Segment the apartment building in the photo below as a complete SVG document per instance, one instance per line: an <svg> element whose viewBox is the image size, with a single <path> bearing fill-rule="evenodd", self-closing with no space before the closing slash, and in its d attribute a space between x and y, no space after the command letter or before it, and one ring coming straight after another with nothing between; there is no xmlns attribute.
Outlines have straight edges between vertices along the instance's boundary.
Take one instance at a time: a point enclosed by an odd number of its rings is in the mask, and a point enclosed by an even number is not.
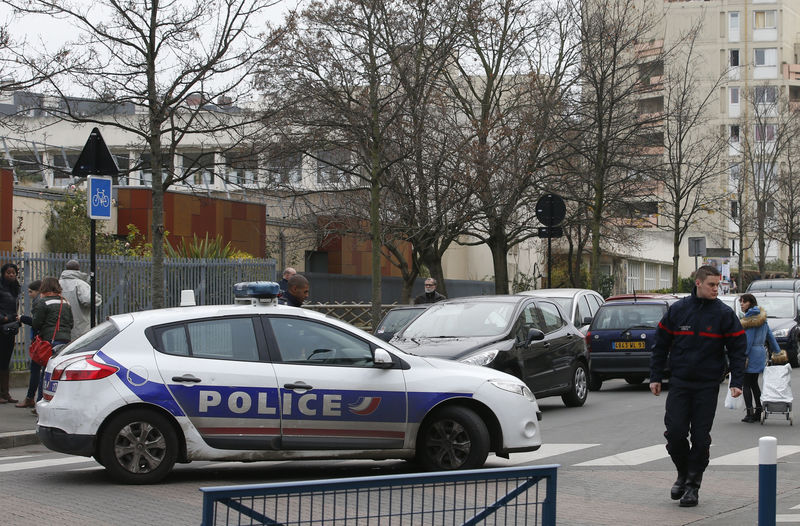
<svg viewBox="0 0 800 526"><path fill-rule="evenodd" d="M648 45L653 51L670 50L696 23L701 24L695 51L701 59L697 90L704 93L719 80L706 127L709 134L717 133L727 138L728 146L724 156L720 180L716 182L721 213L709 214L705 231L709 246L728 250L732 268L738 264L738 258L743 255L746 261L755 261L760 254L751 232L747 234L744 247L739 246L739 208L752 202L751 189L741 183L743 177L761 177L761 173L773 175L782 169L781 154L771 155L789 113L800 109L800 3L796 0L643 0L642 7L660 17L660 27ZM670 64L662 64L648 81L653 87L641 106L645 112L664 111L664 95L661 73ZM788 249L786 244L771 240L765 246L765 260L786 259ZM753 151L762 152L763 159L756 159ZM768 216L773 213L769 202Z"/></svg>

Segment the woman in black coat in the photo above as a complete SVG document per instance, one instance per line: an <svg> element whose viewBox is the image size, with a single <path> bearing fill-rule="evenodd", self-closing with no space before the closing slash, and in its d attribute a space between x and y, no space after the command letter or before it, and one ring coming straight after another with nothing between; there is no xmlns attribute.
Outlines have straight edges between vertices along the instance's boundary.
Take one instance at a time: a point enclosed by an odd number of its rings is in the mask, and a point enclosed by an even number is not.
<svg viewBox="0 0 800 526"><path fill-rule="evenodd" d="M18 320L17 310L20 291L21 287L17 278L18 272L18 266L12 263L5 263L0 270L0 324L10 323ZM0 331L0 404L7 403L15 403L19 401L10 396L10 378L9 367L15 344L16 332Z"/></svg>

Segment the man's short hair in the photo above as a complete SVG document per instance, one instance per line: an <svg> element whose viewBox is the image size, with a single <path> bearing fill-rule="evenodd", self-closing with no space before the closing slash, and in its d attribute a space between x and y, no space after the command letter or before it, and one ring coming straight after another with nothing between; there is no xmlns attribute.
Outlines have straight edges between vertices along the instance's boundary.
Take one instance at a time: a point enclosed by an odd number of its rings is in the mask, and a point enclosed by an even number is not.
<svg viewBox="0 0 800 526"><path fill-rule="evenodd" d="M296 274L296 270L292 267L288 267L286 268L285 268L282 274L282 276L286 279L288 279L286 274L289 274L289 278L290 277Z"/></svg>
<svg viewBox="0 0 800 526"><path fill-rule="evenodd" d="M66 264L66 269L69 270L80 270L80 265L78 261L74 259L70 259Z"/></svg>
<svg viewBox="0 0 800 526"><path fill-rule="evenodd" d="M698 268L695 274L695 278L703 283L708 276L721 276L721 272L717 268L710 265L703 265Z"/></svg>
<svg viewBox="0 0 800 526"><path fill-rule="evenodd" d="M299 274L296 274L289 278L287 285L287 288L299 287L303 287L309 285L309 281L303 276Z"/></svg>

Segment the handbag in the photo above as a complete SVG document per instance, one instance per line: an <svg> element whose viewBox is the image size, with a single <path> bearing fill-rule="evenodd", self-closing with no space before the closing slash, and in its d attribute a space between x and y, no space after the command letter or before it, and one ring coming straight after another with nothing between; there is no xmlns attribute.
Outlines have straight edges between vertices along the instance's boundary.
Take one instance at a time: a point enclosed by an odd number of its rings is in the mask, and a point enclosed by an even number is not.
<svg viewBox="0 0 800 526"><path fill-rule="evenodd" d="M0 325L0 329L3 335L8 336L14 336L18 333L20 326L20 321L13 321Z"/></svg>
<svg viewBox="0 0 800 526"><path fill-rule="evenodd" d="M783 365L788 363L788 356L786 350L782 350L777 353L772 353L771 357L771 361L773 365Z"/></svg>
<svg viewBox="0 0 800 526"><path fill-rule="evenodd" d="M50 341L44 340L37 334L31 344L29 349L29 353L32 361L42 366L46 365L52 356L53 352L52 344L59 329L61 312L63 307L63 297L60 303L59 312L56 325L53 333L53 337Z"/></svg>

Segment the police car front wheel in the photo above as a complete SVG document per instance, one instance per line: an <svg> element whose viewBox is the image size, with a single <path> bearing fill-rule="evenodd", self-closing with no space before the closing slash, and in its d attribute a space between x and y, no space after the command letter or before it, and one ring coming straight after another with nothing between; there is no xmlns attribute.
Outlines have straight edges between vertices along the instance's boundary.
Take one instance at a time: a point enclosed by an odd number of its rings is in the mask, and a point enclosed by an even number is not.
<svg viewBox="0 0 800 526"><path fill-rule="evenodd" d="M99 449L100 457L110 476L118 482L128 484L148 484L158 482L166 476L175 464L178 450L178 442L176 434L170 422L163 416L155 412L143 409L139 409L123 413L113 418L106 427L99 440Z"/></svg>
<svg viewBox="0 0 800 526"><path fill-rule="evenodd" d="M490 444L489 433L483 420L473 411L464 407L451 406L439 410L426 421L421 431L417 449L417 460L425 470L477 469L483 466L488 455Z"/></svg>

